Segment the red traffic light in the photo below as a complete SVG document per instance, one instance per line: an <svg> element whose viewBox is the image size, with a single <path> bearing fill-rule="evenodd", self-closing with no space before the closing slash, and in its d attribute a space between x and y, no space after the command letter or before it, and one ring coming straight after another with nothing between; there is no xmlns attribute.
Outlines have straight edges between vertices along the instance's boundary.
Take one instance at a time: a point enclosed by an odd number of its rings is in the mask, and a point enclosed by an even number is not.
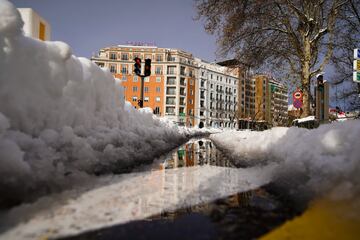
<svg viewBox="0 0 360 240"><path fill-rule="evenodd" d="M140 76L141 74L141 59L137 57L133 60L135 61L134 67L134 71L136 75Z"/></svg>

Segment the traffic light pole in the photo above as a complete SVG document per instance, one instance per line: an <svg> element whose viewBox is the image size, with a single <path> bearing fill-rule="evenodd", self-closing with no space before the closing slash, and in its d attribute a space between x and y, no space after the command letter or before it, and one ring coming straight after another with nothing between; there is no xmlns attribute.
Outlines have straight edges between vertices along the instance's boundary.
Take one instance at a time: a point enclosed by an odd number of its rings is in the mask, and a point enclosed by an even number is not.
<svg viewBox="0 0 360 240"><path fill-rule="evenodd" d="M139 108L143 108L144 104L144 78L150 76L151 74L151 59L145 59L145 70L144 75L141 75L141 59L137 57L135 57L134 62L135 60L134 68L134 72L137 76L141 77L140 98L138 101L138 104Z"/></svg>
<svg viewBox="0 0 360 240"><path fill-rule="evenodd" d="M141 81L140 94L140 98L141 102L140 103L139 108L143 108L144 102L144 76L141 76Z"/></svg>

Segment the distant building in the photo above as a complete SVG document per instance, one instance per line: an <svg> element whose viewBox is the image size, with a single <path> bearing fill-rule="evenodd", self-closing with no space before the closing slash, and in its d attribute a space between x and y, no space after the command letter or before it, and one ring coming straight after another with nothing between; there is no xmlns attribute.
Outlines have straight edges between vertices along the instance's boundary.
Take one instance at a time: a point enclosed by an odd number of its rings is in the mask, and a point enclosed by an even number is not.
<svg viewBox="0 0 360 240"><path fill-rule="evenodd" d="M24 22L24 26L23 29L26 36L38 39L45 41L49 41L51 38L51 28L49 23L32 9L30 8L18 8L19 11Z"/></svg>
<svg viewBox="0 0 360 240"><path fill-rule="evenodd" d="M285 86L273 78L266 74L253 74L249 67L238 67L241 65L237 60L233 59L217 63L220 65L233 69L234 74L236 74L238 79L237 90L238 88L237 97L238 101L237 114L238 126L240 129L255 128L265 128L273 126L286 126L288 123L288 91Z"/></svg>
<svg viewBox="0 0 360 240"><path fill-rule="evenodd" d="M235 126L234 115L235 115L237 99L234 95L237 91L237 77L223 67L216 64L211 64L195 57L190 53L177 49L159 48L155 46L118 45L118 46L101 48L98 54L90 59L101 67L107 67L116 78L120 79L125 91L125 100L131 102L134 107L138 107L137 101L140 99L140 81L142 80L133 73L134 58L139 57L143 63L145 59L151 59L152 63L151 76L146 78L144 84L144 107L150 107L156 115L167 118L180 125L206 127L225 127L230 128Z"/></svg>
<svg viewBox="0 0 360 240"><path fill-rule="evenodd" d="M195 59L199 68L199 88L196 109L196 115L200 117L196 119L196 123L206 126L216 127L235 128L237 125L236 116L238 99L237 98L237 91L238 77L236 73L233 69L214 63L209 63L199 59Z"/></svg>

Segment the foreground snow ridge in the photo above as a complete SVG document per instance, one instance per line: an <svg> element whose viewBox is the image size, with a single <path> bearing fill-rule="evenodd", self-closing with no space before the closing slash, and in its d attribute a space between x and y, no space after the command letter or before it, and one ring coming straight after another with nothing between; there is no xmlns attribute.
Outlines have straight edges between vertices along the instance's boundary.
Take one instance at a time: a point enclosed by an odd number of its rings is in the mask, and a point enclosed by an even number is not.
<svg viewBox="0 0 360 240"><path fill-rule="evenodd" d="M310 130L298 128L275 128L263 132L243 131L234 131L211 135L211 139L222 149L227 151L239 164L250 165L277 163L279 167L276 177L282 177L283 174L287 174L288 182L294 178L294 173L299 173L307 179L306 186L319 193L330 193L336 198L350 198L356 196L360 196L360 177L359 173L360 167L360 120L355 120L341 123L322 125L318 129Z"/></svg>
<svg viewBox="0 0 360 240"><path fill-rule="evenodd" d="M183 142L191 132L187 130L181 130L167 122L156 119L149 112L136 110L128 103L124 102L123 89L107 70L101 69L89 60L72 55L70 47L62 42L45 42L26 37L22 33L23 22L17 9L7 0L0 0L0 197L0 207L3 203L20 201L24 198L32 198L34 194L44 194L62 189L75 183L88 182L93 174L116 172L140 162L143 162L169 150Z"/></svg>
<svg viewBox="0 0 360 240"><path fill-rule="evenodd" d="M238 193L255 189L270 182L274 166L258 167L246 169L227 168L206 165L187 168L168 169L160 171L126 174L107 179L111 183L67 199L59 196L54 199L44 199L30 205L25 205L11 210L1 221L13 225L19 224L0 234L0 239L42 239L63 237L127 222L146 218L160 213L198 204L209 202ZM62 195L72 195L67 192ZM53 203L48 206L49 201Z"/></svg>

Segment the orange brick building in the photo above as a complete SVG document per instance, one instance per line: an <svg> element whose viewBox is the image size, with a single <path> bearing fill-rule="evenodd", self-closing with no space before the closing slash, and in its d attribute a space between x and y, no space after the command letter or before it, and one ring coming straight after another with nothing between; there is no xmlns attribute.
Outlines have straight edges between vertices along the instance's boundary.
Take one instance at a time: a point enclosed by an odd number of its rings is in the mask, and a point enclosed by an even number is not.
<svg viewBox="0 0 360 240"><path fill-rule="evenodd" d="M176 49L159 48L154 46L140 46L118 45L118 46L102 48L97 56L92 57L92 61L102 67L107 67L114 76L122 81L121 83L124 88L125 100L131 102L134 107L138 107L137 103L140 98L141 82L141 78L136 76L133 72L134 58L139 57L143 64L145 59L152 59L151 76L145 78L144 85L144 107L149 107L153 109L154 114L167 117L180 125L194 126L195 122L194 113L196 99L195 98L196 83L195 79L196 73L196 65L192 54Z"/></svg>

